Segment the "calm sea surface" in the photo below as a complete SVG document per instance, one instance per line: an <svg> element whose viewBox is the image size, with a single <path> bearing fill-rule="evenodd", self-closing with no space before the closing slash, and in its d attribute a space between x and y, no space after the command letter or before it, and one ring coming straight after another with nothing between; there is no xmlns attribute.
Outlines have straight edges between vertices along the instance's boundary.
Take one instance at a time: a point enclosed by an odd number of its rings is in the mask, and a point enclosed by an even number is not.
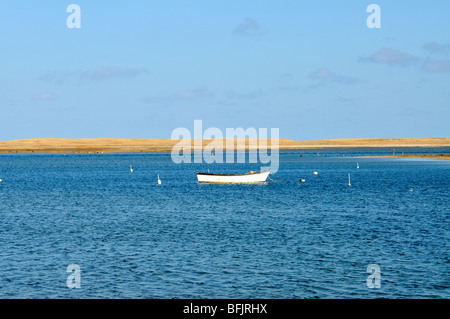
<svg viewBox="0 0 450 319"><path fill-rule="evenodd" d="M314 151L280 152L280 170L267 183L256 185L197 184L195 171L232 172L259 170L254 164L173 164L169 153L151 154L0 154L0 251L0 298L450 298L450 162L424 159L399 159L359 158L365 155L390 155L393 149L326 150ZM375 263L380 269L380 288L367 288L367 267ZM72 264L79 265L81 287L69 289L67 267ZM450 153L450 148L433 149L402 149L412 153ZM347 187L350 172L352 186ZM163 182L157 185L157 173Z"/></svg>

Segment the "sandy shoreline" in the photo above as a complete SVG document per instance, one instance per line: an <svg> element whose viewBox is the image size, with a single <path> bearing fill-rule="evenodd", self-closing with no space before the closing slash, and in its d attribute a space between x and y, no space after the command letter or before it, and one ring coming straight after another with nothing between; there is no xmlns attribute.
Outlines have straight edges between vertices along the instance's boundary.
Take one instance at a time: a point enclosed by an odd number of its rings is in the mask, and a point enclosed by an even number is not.
<svg viewBox="0 0 450 319"><path fill-rule="evenodd" d="M450 154L408 154L406 155L400 155L380 156L364 156L362 157L369 158L422 158L429 159L446 160L450 160Z"/></svg>
<svg viewBox="0 0 450 319"><path fill-rule="evenodd" d="M209 140L203 140L203 144L199 144L200 140L187 140L180 143L180 140L162 139L136 139L114 138L75 139L45 138L29 139L6 141L0 141L0 153L104 153L127 152L164 152L171 151L175 145L181 146L182 145L192 149L203 148L212 142ZM358 139L334 139L303 141L296 141L288 139L279 139L279 150L335 148L385 147L399 148L402 147L435 147L450 146L450 138L423 138L377 139L360 138ZM245 139L245 147L242 140L234 140L235 149L257 149L262 146L257 143L260 141ZM226 140L218 140L216 145L220 145L224 149L226 145ZM270 138L267 142L267 148L270 149L271 143Z"/></svg>

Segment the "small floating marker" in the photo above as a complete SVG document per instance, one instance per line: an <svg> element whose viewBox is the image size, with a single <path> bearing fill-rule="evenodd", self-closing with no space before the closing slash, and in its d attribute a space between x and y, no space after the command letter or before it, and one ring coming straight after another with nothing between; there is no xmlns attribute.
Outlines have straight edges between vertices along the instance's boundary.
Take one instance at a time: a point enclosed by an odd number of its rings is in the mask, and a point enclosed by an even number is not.
<svg viewBox="0 0 450 319"><path fill-rule="evenodd" d="M132 174L133 170L133 169L131 165L130 166L130 171Z"/></svg>
<svg viewBox="0 0 450 319"><path fill-rule="evenodd" d="M350 187L351 186L350 177L350 173L348 173L348 186Z"/></svg>
<svg viewBox="0 0 450 319"><path fill-rule="evenodd" d="M0 182L3 182L2 178L1 180L0 178Z"/></svg>
<svg viewBox="0 0 450 319"><path fill-rule="evenodd" d="M303 179L298 180L303 183L306 182L306 181L307 180Z"/></svg>
<svg viewBox="0 0 450 319"><path fill-rule="evenodd" d="M318 172L316 171L313 172L314 175L318 175Z"/></svg>
<svg viewBox="0 0 450 319"><path fill-rule="evenodd" d="M410 192L414 191L413 190L413 188L409 189Z"/></svg>
<svg viewBox="0 0 450 319"><path fill-rule="evenodd" d="M359 163L357 163L357 169L359 169Z"/></svg>
<svg viewBox="0 0 450 319"><path fill-rule="evenodd" d="M160 186L161 182L161 181L159 177L159 173L158 176L158 183Z"/></svg>

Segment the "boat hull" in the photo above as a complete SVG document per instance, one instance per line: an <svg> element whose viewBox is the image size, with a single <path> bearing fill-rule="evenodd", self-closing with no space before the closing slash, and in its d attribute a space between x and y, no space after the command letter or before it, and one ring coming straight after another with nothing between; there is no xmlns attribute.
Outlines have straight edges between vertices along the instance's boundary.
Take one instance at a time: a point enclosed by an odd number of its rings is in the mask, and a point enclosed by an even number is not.
<svg viewBox="0 0 450 319"><path fill-rule="evenodd" d="M260 183L265 182L270 172L271 171L262 171L264 172L259 172L243 174L224 174L202 173L197 173L198 182L201 183Z"/></svg>

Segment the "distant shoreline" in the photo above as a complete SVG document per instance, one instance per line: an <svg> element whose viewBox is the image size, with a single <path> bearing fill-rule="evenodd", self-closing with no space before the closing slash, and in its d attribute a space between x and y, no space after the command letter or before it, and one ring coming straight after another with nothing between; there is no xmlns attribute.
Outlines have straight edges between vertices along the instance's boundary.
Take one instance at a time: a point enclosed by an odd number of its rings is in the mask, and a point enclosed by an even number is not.
<svg viewBox="0 0 450 319"><path fill-rule="evenodd" d="M205 148L213 140L183 140L185 141L166 139L137 139L115 138L76 139L54 138L39 138L37 139L29 139L6 141L0 141L0 153L117 153L140 152L170 152L177 145L182 145L187 149L193 150ZM426 147L430 148L439 147L450 147L450 138L403 138L395 139L360 138L356 139L333 139L302 141L296 141L288 139L279 139L279 150L300 150L330 148L374 148L389 147L401 152L401 148L412 147ZM249 139L234 139L235 149L240 150L259 149L261 140ZM226 143L226 139L215 141L221 149L225 149ZM271 149L271 140L267 139L267 148Z"/></svg>
<svg viewBox="0 0 450 319"><path fill-rule="evenodd" d="M364 156L362 157L369 158L425 158L429 159L446 160L450 160L450 154L408 154L406 155L399 155L379 156Z"/></svg>

